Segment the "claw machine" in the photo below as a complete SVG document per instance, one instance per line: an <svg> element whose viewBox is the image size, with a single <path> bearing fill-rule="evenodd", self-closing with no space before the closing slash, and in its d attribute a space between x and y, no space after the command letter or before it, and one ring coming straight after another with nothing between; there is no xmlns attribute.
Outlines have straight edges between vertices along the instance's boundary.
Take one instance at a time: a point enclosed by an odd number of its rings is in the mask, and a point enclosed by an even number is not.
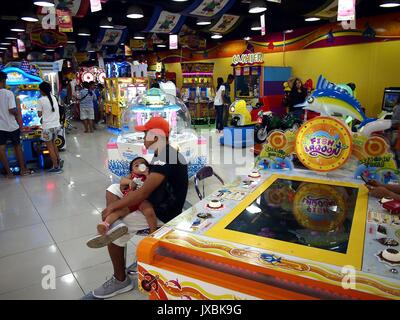
<svg viewBox="0 0 400 320"><path fill-rule="evenodd" d="M215 121L215 111L213 107L213 102L215 95L214 80L213 82L214 63L181 63L183 82L181 90L181 93L183 100L187 106L194 124L199 123L206 123L210 124L211 119Z"/></svg>

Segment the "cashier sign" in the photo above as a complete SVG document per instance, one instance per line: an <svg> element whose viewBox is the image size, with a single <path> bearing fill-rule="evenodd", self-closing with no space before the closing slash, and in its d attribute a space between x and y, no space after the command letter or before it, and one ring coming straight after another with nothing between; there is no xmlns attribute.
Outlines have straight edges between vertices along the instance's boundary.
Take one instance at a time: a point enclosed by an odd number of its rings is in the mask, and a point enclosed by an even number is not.
<svg viewBox="0 0 400 320"><path fill-rule="evenodd" d="M352 147L352 139L351 134L346 124L337 119L329 117L317 117L305 123L299 130L296 140L296 152L301 162L308 168L312 170L324 172L335 170L344 165L351 155Z"/></svg>

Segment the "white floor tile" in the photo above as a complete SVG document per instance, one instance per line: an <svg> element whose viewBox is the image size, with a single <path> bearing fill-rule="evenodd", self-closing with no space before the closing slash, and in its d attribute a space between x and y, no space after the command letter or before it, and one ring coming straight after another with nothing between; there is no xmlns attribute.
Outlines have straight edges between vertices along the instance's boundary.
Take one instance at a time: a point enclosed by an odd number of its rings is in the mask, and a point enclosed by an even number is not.
<svg viewBox="0 0 400 320"><path fill-rule="evenodd" d="M10 229L28 226L36 224L43 222L42 221L38 213L34 207L32 203L27 206L17 205L9 208L5 210L0 209L0 231L8 230Z"/></svg>
<svg viewBox="0 0 400 320"><path fill-rule="evenodd" d="M5 256L27 251L34 249L48 246L54 243L51 237L44 224L42 223L34 225L0 232L0 258Z"/></svg>
<svg viewBox="0 0 400 320"><path fill-rule="evenodd" d="M85 236L89 237L95 235L97 232L96 227L99 222L101 222L101 216L99 212L95 210L92 210L76 216L72 216L60 219L48 221L46 225L50 232L50 233L57 243L78 238Z"/></svg>
<svg viewBox="0 0 400 320"><path fill-rule="evenodd" d="M107 248L93 249L87 247L86 242L90 237L85 236L80 238L58 243L60 250L67 261L73 272L82 269L90 267L106 262L110 260Z"/></svg>
<svg viewBox="0 0 400 320"><path fill-rule="evenodd" d="M42 274L42 268L47 265L55 267L56 277L60 277L70 273L72 273L59 251L55 245L50 246L33 250L18 254L0 258L0 294L1 294L28 287L36 284L40 284L45 274Z"/></svg>
<svg viewBox="0 0 400 320"><path fill-rule="evenodd" d="M55 289L43 289L42 284L37 284L30 286L26 288L0 295L0 300L75 300L79 299L83 296L83 292L72 274L68 274L63 276L56 279L56 285Z"/></svg>

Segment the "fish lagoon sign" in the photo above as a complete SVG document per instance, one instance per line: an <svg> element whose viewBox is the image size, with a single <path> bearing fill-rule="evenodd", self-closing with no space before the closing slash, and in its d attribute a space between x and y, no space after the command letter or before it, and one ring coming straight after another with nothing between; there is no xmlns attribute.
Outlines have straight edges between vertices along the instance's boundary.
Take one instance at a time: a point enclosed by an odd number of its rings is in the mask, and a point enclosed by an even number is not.
<svg viewBox="0 0 400 320"><path fill-rule="evenodd" d="M237 65L247 65L260 64L264 63L263 57L263 53L247 53L249 54L234 55L232 59L232 64L236 66Z"/></svg>

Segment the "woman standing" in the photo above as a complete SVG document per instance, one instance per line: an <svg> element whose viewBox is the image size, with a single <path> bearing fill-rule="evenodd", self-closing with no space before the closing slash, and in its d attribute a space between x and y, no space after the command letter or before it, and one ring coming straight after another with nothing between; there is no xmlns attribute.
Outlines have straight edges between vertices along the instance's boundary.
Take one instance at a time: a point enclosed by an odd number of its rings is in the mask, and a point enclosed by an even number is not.
<svg viewBox="0 0 400 320"><path fill-rule="evenodd" d="M302 114L303 114L303 109L301 108L296 108L293 106L304 103L307 96L307 90L303 85L302 81L300 79L296 78L294 82L293 86L289 95L289 113L291 113L296 117L300 119Z"/></svg>
<svg viewBox="0 0 400 320"><path fill-rule="evenodd" d="M52 89L50 84L46 82L42 82L39 86L40 91L42 96L38 101L37 110L38 110L38 114L42 119L42 134L41 138L45 143L49 151L52 162L52 168L47 172L52 173L61 173L62 171L61 167L62 165L57 146L55 145L55 141L61 128L60 121L59 106L57 100L51 93Z"/></svg>
<svg viewBox="0 0 400 320"><path fill-rule="evenodd" d="M224 127L223 118L224 105L225 101L224 102L225 90L225 86L222 84L224 83L223 78L219 77L217 80L217 88L216 95L214 100L214 104L216 111L216 128L218 133L221 133Z"/></svg>

